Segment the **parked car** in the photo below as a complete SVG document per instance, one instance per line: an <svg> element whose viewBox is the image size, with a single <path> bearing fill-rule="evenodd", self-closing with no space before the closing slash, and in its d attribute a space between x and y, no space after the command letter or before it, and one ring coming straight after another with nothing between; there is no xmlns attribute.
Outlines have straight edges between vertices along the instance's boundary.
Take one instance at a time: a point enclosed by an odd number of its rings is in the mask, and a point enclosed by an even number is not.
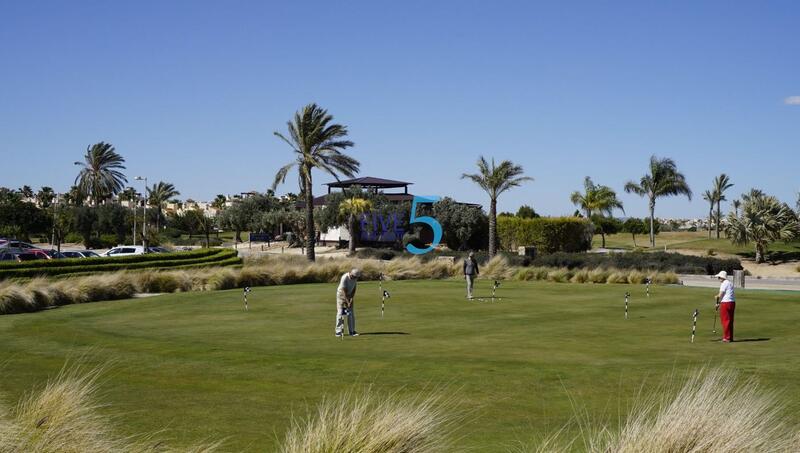
<svg viewBox="0 0 800 453"><path fill-rule="evenodd" d="M62 254L67 258L92 258L102 256L91 250L80 250L78 251L62 251Z"/></svg>
<svg viewBox="0 0 800 453"><path fill-rule="evenodd" d="M66 258L66 256L62 253L54 249L49 249L51 250L42 250L52 259L57 259Z"/></svg>
<svg viewBox="0 0 800 453"><path fill-rule="evenodd" d="M117 256L130 256L143 254L146 253L143 246L124 245L126 246L118 246L113 248L102 254L102 256L108 257Z"/></svg>
<svg viewBox="0 0 800 453"><path fill-rule="evenodd" d="M16 255L12 253L8 252L0 252L0 261L17 261Z"/></svg>
<svg viewBox="0 0 800 453"><path fill-rule="evenodd" d="M156 246L152 246L154 247L148 247L148 253L168 253L171 251L170 250L164 247Z"/></svg>
<svg viewBox="0 0 800 453"><path fill-rule="evenodd" d="M27 252L31 250L40 250L32 244L13 239L5 239L0 242L0 252L5 252L17 254Z"/></svg>
<svg viewBox="0 0 800 453"><path fill-rule="evenodd" d="M37 260L48 259L52 259L42 250L35 249L27 252L16 254L15 255L18 262Z"/></svg>

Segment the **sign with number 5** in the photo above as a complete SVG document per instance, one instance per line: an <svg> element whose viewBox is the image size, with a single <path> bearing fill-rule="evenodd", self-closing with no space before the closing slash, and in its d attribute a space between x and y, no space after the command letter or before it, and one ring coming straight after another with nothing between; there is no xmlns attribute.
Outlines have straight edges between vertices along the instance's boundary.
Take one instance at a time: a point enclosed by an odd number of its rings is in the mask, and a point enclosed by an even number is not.
<svg viewBox="0 0 800 453"><path fill-rule="evenodd" d="M442 236L442 228L440 224L435 218L428 216L416 217L417 203L434 203L439 201L440 197L430 196L432 197L420 196L414 196L411 207L409 224L420 223L427 225L433 230L433 239L431 244L429 247L422 249L417 247L412 244L407 244L406 248L410 253L419 255L427 253L431 251L440 243Z"/></svg>

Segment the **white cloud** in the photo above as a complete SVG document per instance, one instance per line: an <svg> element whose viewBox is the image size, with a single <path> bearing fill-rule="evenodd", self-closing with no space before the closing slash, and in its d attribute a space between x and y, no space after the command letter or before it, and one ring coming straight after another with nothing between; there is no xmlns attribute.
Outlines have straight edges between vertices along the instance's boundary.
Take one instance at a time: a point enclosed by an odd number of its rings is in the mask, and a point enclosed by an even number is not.
<svg viewBox="0 0 800 453"><path fill-rule="evenodd" d="M790 105L800 105L800 96L789 96L791 97L787 97L784 101L785 104Z"/></svg>

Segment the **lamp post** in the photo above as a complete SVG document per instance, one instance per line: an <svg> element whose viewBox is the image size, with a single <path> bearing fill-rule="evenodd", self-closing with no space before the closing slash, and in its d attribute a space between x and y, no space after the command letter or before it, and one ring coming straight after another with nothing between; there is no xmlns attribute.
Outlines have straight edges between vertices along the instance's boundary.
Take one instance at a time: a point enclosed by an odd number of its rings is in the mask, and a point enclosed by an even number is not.
<svg viewBox="0 0 800 453"><path fill-rule="evenodd" d="M140 181L144 181L144 189L143 193L144 203L143 212L144 210L142 230L143 238L142 244L144 248L144 252L147 253L146 234L146 227L147 223L146 214L146 208L148 200L147 195L148 188L147 181L147 177L137 176L134 180Z"/></svg>
<svg viewBox="0 0 800 453"><path fill-rule="evenodd" d="M55 192L53 200L53 223L52 227L51 244L50 242L51 248L55 243L56 220L57 214L57 210L59 199L59 194ZM60 253L60 240L57 248Z"/></svg>

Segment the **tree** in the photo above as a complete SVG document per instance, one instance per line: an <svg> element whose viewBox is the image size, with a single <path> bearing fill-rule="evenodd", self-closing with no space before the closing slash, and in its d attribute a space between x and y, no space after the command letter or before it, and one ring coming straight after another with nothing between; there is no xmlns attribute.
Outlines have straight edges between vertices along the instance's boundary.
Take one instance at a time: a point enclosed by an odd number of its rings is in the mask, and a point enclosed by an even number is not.
<svg viewBox="0 0 800 453"><path fill-rule="evenodd" d="M602 243L601 248L606 248L605 237L607 235L617 234L622 228L622 222L619 220L612 217L607 217L600 215L594 215L591 220L595 228L595 231L601 233Z"/></svg>
<svg viewBox="0 0 800 453"><path fill-rule="evenodd" d="M34 193L32 189L29 185L23 185L19 190L20 195L25 199L28 200L34 197Z"/></svg>
<svg viewBox="0 0 800 453"><path fill-rule="evenodd" d="M634 217L630 217L623 223L622 228L623 232L631 233L634 245L634 248L637 248L636 240L635 236L638 234L642 234L646 232L648 228L646 221Z"/></svg>
<svg viewBox="0 0 800 453"><path fill-rule="evenodd" d="M536 213L532 206L525 205L521 205L516 214L516 217L525 218L537 218L541 216L537 213Z"/></svg>
<svg viewBox="0 0 800 453"><path fill-rule="evenodd" d="M37 193L35 197L37 203L40 208L45 209L49 208L53 204L55 197L55 193L52 188L47 186L43 186Z"/></svg>
<svg viewBox="0 0 800 453"><path fill-rule="evenodd" d="M730 178L724 173L714 178L713 187L714 200L716 204L716 238L720 239L721 217L721 201L725 201L726 199L724 192L735 185L730 182Z"/></svg>
<svg viewBox="0 0 800 453"><path fill-rule="evenodd" d="M725 233L734 245L747 245L751 242L755 244L755 259L757 263L763 263L769 244L778 241L789 241L799 236L797 216L786 203L780 202L776 197L767 195L757 189L752 189L749 193L742 196L743 200L742 211L740 216L729 215Z"/></svg>
<svg viewBox="0 0 800 453"><path fill-rule="evenodd" d="M148 205L156 207L156 230L160 231L160 222L163 217L163 205L170 199L181 194L176 189L174 185L166 182L161 181L153 185L149 192L149 196Z"/></svg>
<svg viewBox="0 0 800 453"><path fill-rule="evenodd" d="M480 207L459 203L448 197L433 204L433 215L441 225L443 230L442 240L447 247L453 250L481 249L487 246L486 240L488 229L488 219Z"/></svg>
<svg viewBox="0 0 800 453"><path fill-rule="evenodd" d="M708 223L707 227L708 233L708 237L710 240L712 231L713 217L713 211L716 200L716 193L712 190L707 190L703 192L703 199L709 202Z"/></svg>
<svg viewBox="0 0 800 453"><path fill-rule="evenodd" d="M257 231L262 229L261 223L263 214L272 210L277 209L277 202L273 197L261 194L257 194L247 198L236 201L230 206L224 209L219 215L220 225L224 228L235 231L235 238L236 242L242 242L241 232L249 230L253 231Z"/></svg>
<svg viewBox="0 0 800 453"><path fill-rule="evenodd" d="M39 208L33 203L23 200L22 194L5 188L0 188L0 236L8 236L15 237L19 239L29 241L31 233L44 232L50 224L48 217L43 210Z"/></svg>
<svg viewBox="0 0 800 453"><path fill-rule="evenodd" d="M92 248L92 233L96 230L97 222L97 214L95 209L87 206L81 206L73 209L73 230L80 234L85 248Z"/></svg>
<svg viewBox="0 0 800 453"><path fill-rule="evenodd" d="M213 207L220 210L224 208L226 204L227 200L227 198L222 194L217 194L211 205Z"/></svg>
<svg viewBox="0 0 800 453"><path fill-rule="evenodd" d="M676 164L673 160L668 158L660 159L655 156L651 156L650 160L649 173L641 177L639 183L629 181L625 186L625 191L629 193L634 193L642 197L647 197L649 201L650 225L650 246L655 248L655 218L654 214L656 201L659 198L670 196L685 195L690 201L692 196L692 192L687 183L684 175L678 172Z"/></svg>
<svg viewBox="0 0 800 453"><path fill-rule="evenodd" d="M607 186L599 185L595 185L588 175L584 180L584 193L577 191L573 192L570 197L570 201L584 211L586 217L591 218L596 215L605 215L612 216L613 209L620 209L624 213L623 203L618 199L615 191Z"/></svg>
<svg viewBox="0 0 800 453"><path fill-rule="evenodd" d="M360 215L364 214L372 210L373 207L371 201L363 198L350 197L340 203L339 208L341 215L347 218L347 227L350 238L348 248L348 253L351 255L355 254L356 248L357 233L356 230L356 218Z"/></svg>
<svg viewBox="0 0 800 453"><path fill-rule="evenodd" d="M325 171L338 180L340 174L352 178L358 171L360 164L357 160L341 152L355 144L351 141L344 139L348 134L346 126L330 122L334 119L327 111L312 103L295 113L294 120L287 123L288 138L277 131L273 133L290 146L295 155L295 160L281 168L277 173L271 189L275 190L278 185L284 183L288 172L296 165L298 172L298 179L300 191L305 200L305 221L308 231L306 235L306 252L308 260L315 261L314 206L312 169L316 168Z"/></svg>
<svg viewBox="0 0 800 453"><path fill-rule="evenodd" d="M205 237L204 247L210 247L210 237L215 225L214 219L208 217L203 210L195 208L187 212L187 221L191 222L194 230L201 232Z"/></svg>
<svg viewBox="0 0 800 453"><path fill-rule="evenodd" d="M79 186L81 193L91 196L94 207L121 191L127 181L126 177L120 170L124 170L124 158L115 152L115 148L109 143L100 142L88 147L83 162L75 162L83 167L74 181Z"/></svg>
<svg viewBox="0 0 800 453"><path fill-rule="evenodd" d="M534 179L526 176L521 176L524 172L522 166L513 164L511 161L506 160L502 161L499 165L495 165L495 161L493 157L490 166L484 157L480 156L477 162L479 173L473 174L462 173L462 179L469 179L482 188L490 197L489 222L489 242L488 246L489 250L489 256L493 257L496 253L497 205L497 200L500 195L510 189L519 186L524 182Z"/></svg>
<svg viewBox="0 0 800 453"><path fill-rule="evenodd" d="M738 199L734 199L732 203L735 212L735 216L738 217L739 213L739 209L741 205L741 201ZM798 205L799 207L800 205L800 204ZM799 210L800 212L800 207Z"/></svg>
<svg viewBox="0 0 800 453"><path fill-rule="evenodd" d="M122 244L126 243L126 238L127 234L130 230L128 221L130 220L129 210L118 204L112 203L93 208L96 213L96 224L95 228L100 232L104 234L115 234L117 244Z"/></svg>

